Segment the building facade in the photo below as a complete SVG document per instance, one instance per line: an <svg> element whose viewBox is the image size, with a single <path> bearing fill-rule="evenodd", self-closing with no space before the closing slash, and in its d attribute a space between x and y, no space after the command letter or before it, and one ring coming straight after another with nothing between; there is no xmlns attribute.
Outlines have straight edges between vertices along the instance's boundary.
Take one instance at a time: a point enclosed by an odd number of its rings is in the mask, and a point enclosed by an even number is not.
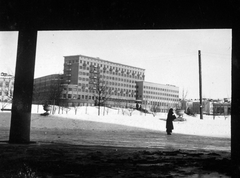
<svg viewBox="0 0 240 178"><path fill-rule="evenodd" d="M75 55L73 56L64 56L64 72L62 75L56 74L38 78L34 80L34 99L35 103L39 101L43 102L48 100L53 101L57 101L53 96L50 100L49 93L52 97L52 92L49 88L55 88L54 80L55 81L59 80L61 84L61 93L59 97L58 104L64 106L103 105L107 106L128 107L136 107L136 103L140 104L142 108L150 110L154 107L159 112L167 112L170 107L176 107L179 99L179 88L172 85L165 85L143 81L145 80L145 69L122 64L109 61L98 58L80 55Z"/></svg>
<svg viewBox="0 0 240 178"><path fill-rule="evenodd" d="M53 75L49 75L42 77L41 77L34 79L33 99L33 103L36 104L42 104L46 103L53 104L60 104L60 101L62 97L62 88L63 74L51 74Z"/></svg>
<svg viewBox="0 0 240 178"><path fill-rule="evenodd" d="M231 102L216 101L210 100L203 100L202 103L202 110L203 114L212 115L230 115L231 113ZM200 114L200 102L198 101L193 101L192 104L192 106L188 107L196 114Z"/></svg>
<svg viewBox="0 0 240 178"><path fill-rule="evenodd" d="M145 77L145 69L135 67L105 60L99 58L95 58L81 55L74 56L64 56L64 88L62 100L73 105L94 105L94 104L99 96L99 87L102 86L103 91L105 94L104 98L108 98L104 105L117 105L122 106L131 105L135 104L136 94L136 81L143 81Z"/></svg>
<svg viewBox="0 0 240 178"><path fill-rule="evenodd" d="M136 84L136 100L140 103L142 107L147 109L150 110L157 109L157 111L162 112L167 112L169 108L176 108L179 102L179 87L177 87L173 85L166 85L149 82L143 81L137 81Z"/></svg>

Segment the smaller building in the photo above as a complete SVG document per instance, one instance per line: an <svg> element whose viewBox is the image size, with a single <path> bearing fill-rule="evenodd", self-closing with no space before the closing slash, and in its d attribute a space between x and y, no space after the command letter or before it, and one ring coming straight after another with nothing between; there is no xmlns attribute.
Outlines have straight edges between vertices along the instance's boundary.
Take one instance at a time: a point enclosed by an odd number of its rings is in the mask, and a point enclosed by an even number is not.
<svg viewBox="0 0 240 178"><path fill-rule="evenodd" d="M47 102L47 103L52 104L59 104L62 97L62 87L63 75L61 74L51 74L53 75L49 75L42 77L41 77L34 79L33 99L33 103L36 104L43 104Z"/></svg>
<svg viewBox="0 0 240 178"><path fill-rule="evenodd" d="M173 85L166 85L155 83L143 81L137 81L136 84L136 100L141 103L142 108L149 110L153 110L151 109L157 110L157 112L168 112L169 107L170 108L175 108L178 106L179 98L179 87L177 87Z"/></svg>
<svg viewBox="0 0 240 178"><path fill-rule="evenodd" d="M208 100L203 100L202 103L202 108L203 114L214 115L230 115L231 113L231 103L229 102L218 101ZM192 102L192 106L190 107L189 108L194 112L192 113L200 114L200 104L199 100Z"/></svg>
<svg viewBox="0 0 240 178"><path fill-rule="evenodd" d="M229 103L213 103L213 115L230 115L231 113L231 104Z"/></svg>

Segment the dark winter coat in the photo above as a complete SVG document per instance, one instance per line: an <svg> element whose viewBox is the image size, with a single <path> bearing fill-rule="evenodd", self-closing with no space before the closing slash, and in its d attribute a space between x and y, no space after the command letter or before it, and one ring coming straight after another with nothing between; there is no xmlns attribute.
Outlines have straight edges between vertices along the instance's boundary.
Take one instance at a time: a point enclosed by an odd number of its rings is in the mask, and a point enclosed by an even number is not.
<svg viewBox="0 0 240 178"><path fill-rule="evenodd" d="M169 111L166 122L166 127L168 131L172 131L174 129L173 124L173 122L172 122L175 118L176 120L176 117L173 113L172 111Z"/></svg>

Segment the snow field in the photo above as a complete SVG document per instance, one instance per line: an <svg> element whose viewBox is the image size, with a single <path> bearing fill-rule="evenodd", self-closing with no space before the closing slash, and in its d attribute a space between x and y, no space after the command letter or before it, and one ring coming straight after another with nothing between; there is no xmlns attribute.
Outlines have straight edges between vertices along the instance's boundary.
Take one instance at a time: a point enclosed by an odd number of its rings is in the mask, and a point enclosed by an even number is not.
<svg viewBox="0 0 240 178"><path fill-rule="evenodd" d="M66 113L66 109L58 111L58 107L54 115L55 116L65 119L70 119L92 121L97 122L117 124L122 125L135 127L148 129L165 132L165 128L166 124L165 120L167 117L167 113L158 113L155 117L151 114L147 114L134 110L130 117L130 111L127 109L123 109L113 108L113 109L101 107L100 114L99 116L97 107L86 106L82 106L77 108L77 113L75 113L75 108L70 108ZM215 116L215 119L213 119L213 116L203 115L203 119L201 120L198 114L196 117L185 115L183 117L187 121L174 121L174 127L173 134L176 133L205 136L219 137L230 138L231 132L230 133L231 123L231 116L226 117L222 116ZM37 106L33 104L32 109L32 113L39 113L39 114L44 112L43 107L40 105L37 112ZM70 130L72 126L67 124L69 128Z"/></svg>

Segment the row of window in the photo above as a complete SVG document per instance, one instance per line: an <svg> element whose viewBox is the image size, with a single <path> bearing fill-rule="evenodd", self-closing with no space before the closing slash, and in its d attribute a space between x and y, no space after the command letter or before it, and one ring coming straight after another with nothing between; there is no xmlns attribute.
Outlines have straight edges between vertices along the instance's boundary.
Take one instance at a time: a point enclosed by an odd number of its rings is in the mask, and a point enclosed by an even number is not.
<svg viewBox="0 0 240 178"><path fill-rule="evenodd" d="M105 91L105 94L118 96L131 97L135 97L135 94L133 94L130 92L124 92L126 93L122 92L119 92L115 90L108 90L110 91ZM90 89L83 89L79 90L80 92L93 93L93 94L97 93L96 90Z"/></svg>
<svg viewBox="0 0 240 178"><path fill-rule="evenodd" d="M109 65L101 64L93 62L91 62L83 60L79 60L79 62L82 64L86 64L84 65L88 64L86 65L97 66L107 68L115 69L118 70L122 70L132 72L134 72L133 68L132 70L130 69L125 69L124 70L125 66L119 67L111 66L110 62ZM73 60L68 62L72 63L70 62L74 63L74 62L78 63L78 60Z"/></svg>
<svg viewBox="0 0 240 178"><path fill-rule="evenodd" d="M178 101L178 98L176 99L165 97L160 97L154 96L142 95L144 96L140 95L136 95L136 97L141 99L143 97L144 100L148 100L152 99L159 100L165 100L174 101Z"/></svg>
<svg viewBox="0 0 240 178"><path fill-rule="evenodd" d="M174 101L178 101L178 99L175 99L166 97L162 97L150 96L143 96L143 98L147 100L147 99L151 99L164 100Z"/></svg>
<svg viewBox="0 0 240 178"><path fill-rule="evenodd" d="M131 83L135 83L135 80L124 79L122 78L115 77L107 76L103 76L103 79L107 79L119 81Z"/></svg>
<svg viewBox="0 0 240 178"><path fill-rule="evenodd" d="M101 70L100 69L100 73L104 73L114 75L127 77L132 78L142 78L141 76L145 74L141 73L136 74L128 72L126 73L117 72L111 71L109 71L105 70L107 71ZM86 70L89 71L89 69L91 74L91 69L90 71L89 67L79 66L79 70L80 69ZM97 71L96 72L97 74Z"/></svg>
<svg viewBox="0 0 240 178"><path fill-rule="evenodd" d="M94 96L82 95L74 96L76 95L68 94L63 94L62 97L64 99L73 99L71 98L78 99L84 99L89 100L87 99L91 100L90 99L94 100Z"/></svg>
<svg viewBox="0 0 240 178"><path fill-rule="evenodd" d="M64 99L81 99L90 100L94 100L98 97L97 96L87 95L81 95L67 94L63 94L62 97ZM132 97L133 99L134 95L119 94L117 94L117 96L130 97Z"/></svg>
<svg viewBox="0 0 240 178"><path fill-rule="evenodd" d="M89 87L89 88L93 88L94 86L95 85L91 85L85 84L87 85L83 85L82 88L68 88L68 91L82 91L80 90L85 89ZM106 90L122 91L130 92L134 93L135 91L136 90L123 89L111 87L107 87ZM63 88L63 90L67 91L67 88Z"/></svg>
<svg viewBox="0 0 240 178"><path fill-rule="evenodd" d="M108 76L100 75L99 78L107 79L112 80L123 81L121 82L135 83L135 80L132 80L120 78L111 76ZM94 75L89 75L89 73L87 72L79 72L79 76L83 75L90 76L92 78L98 78L98 76Z"/></svg>
<svg viewBox="0 0 240 178"><path fill-rule="evenodd" d="M150 101L144 100L142 104L146 105L150 104L148 105L162 106L175 106L176 104L177 103L172 103L160 102Z"/></svg>
<svg viewBox="0 0 240 178"><path fill-rule="evenodd" d="M178 101L178 99L174 99L161 97L151 97L153 98L146 97L148 98L144 97L145 100L149 102L153 102L152 101L148 101L148 99L152 99L165 100L176 102ZM109 94L114 94L116 96L130 97L134 98L132 97L135 97L135 94L133 94L119 93L115 91L113 92L109 91ZM76 95L74 94L63 94L63 98L67 98L65 97L68 96L68 98L72 98L77 99ZM81 96L80 94L79 96L78 94L78 99L82 99L80 98L79 97L80 96ZM93 90L92 93L95 93ZM89 90L85 90L86 92ZM84 96L83 94L82 96ZM86 96L88 96L87 94Z"/></svg>
<svg viewBox="0 0 240 178"><path fill-rule="evenodd" d="M114 96L131 97L134 97L135 99L135 93L131 91L119 91L111 89L108 90L107 91L106 89L105 94L108 94L109 96L113 95ZM82 92L97 94L97 91L92 89L93 88L88 88L90 89L80 89L77 91ZM64 93L67 94L73 94L71 93ZM73 95L75 95L74 93Z"/></svg>
<svg viewBox="0 0 240 178"><path fill-rule="evenodd" d="M161 88L148 86L144 86L144 89L148 89L162 91L171 92L178 93L178 91L177 90L173 90Z"/></svg>
<svg viewBox="0 0 240 178"><path fill-rule="evenodd" d="M116 69L113 67L107 67L109 66L105 67L105 65L102 69L102 67L93 67L95 66L85 67L87 66L83 64L82 67L80 64L79 67L80 69L89 70L91 71L89 72L93 72L97 73L101 72L105 73L109 71L110 72L122 73L134 75L141 75L144 73L142 72L133 71L126 69L116 68Z"/></svg>
<svg viewBox="0 0 240 178"><path fill-rule="evenodd" d="M158 95L163 95L171 97L178 97L178 95L175 95L166 93L162 93L149 91L142 91L147 94Z"/></svg>
<svg viewBox="0 0 240 178"><path fill-rule="evenodd" d="M105 81L102 82L106 84L106 85L119 86L133 88L135 88L135 85L126 84L115 82L107 81L103 82ZM87 81L88 82L89 80L90 83L94 83L95 81L88 78L83 78L79 77L79 81ZM81 86L81 83L77 84L80 86Z"/></svg>
<svg viewBox="0 0 240 178"><path fill-rule="evenodd" d="M121 81L124 82L131 83L135 83L135 80L132 80L121 78L109 76L104 76L100 75L100 78L111 80ZM91 77L95 77L97 76L93 76Z"/></svg>

